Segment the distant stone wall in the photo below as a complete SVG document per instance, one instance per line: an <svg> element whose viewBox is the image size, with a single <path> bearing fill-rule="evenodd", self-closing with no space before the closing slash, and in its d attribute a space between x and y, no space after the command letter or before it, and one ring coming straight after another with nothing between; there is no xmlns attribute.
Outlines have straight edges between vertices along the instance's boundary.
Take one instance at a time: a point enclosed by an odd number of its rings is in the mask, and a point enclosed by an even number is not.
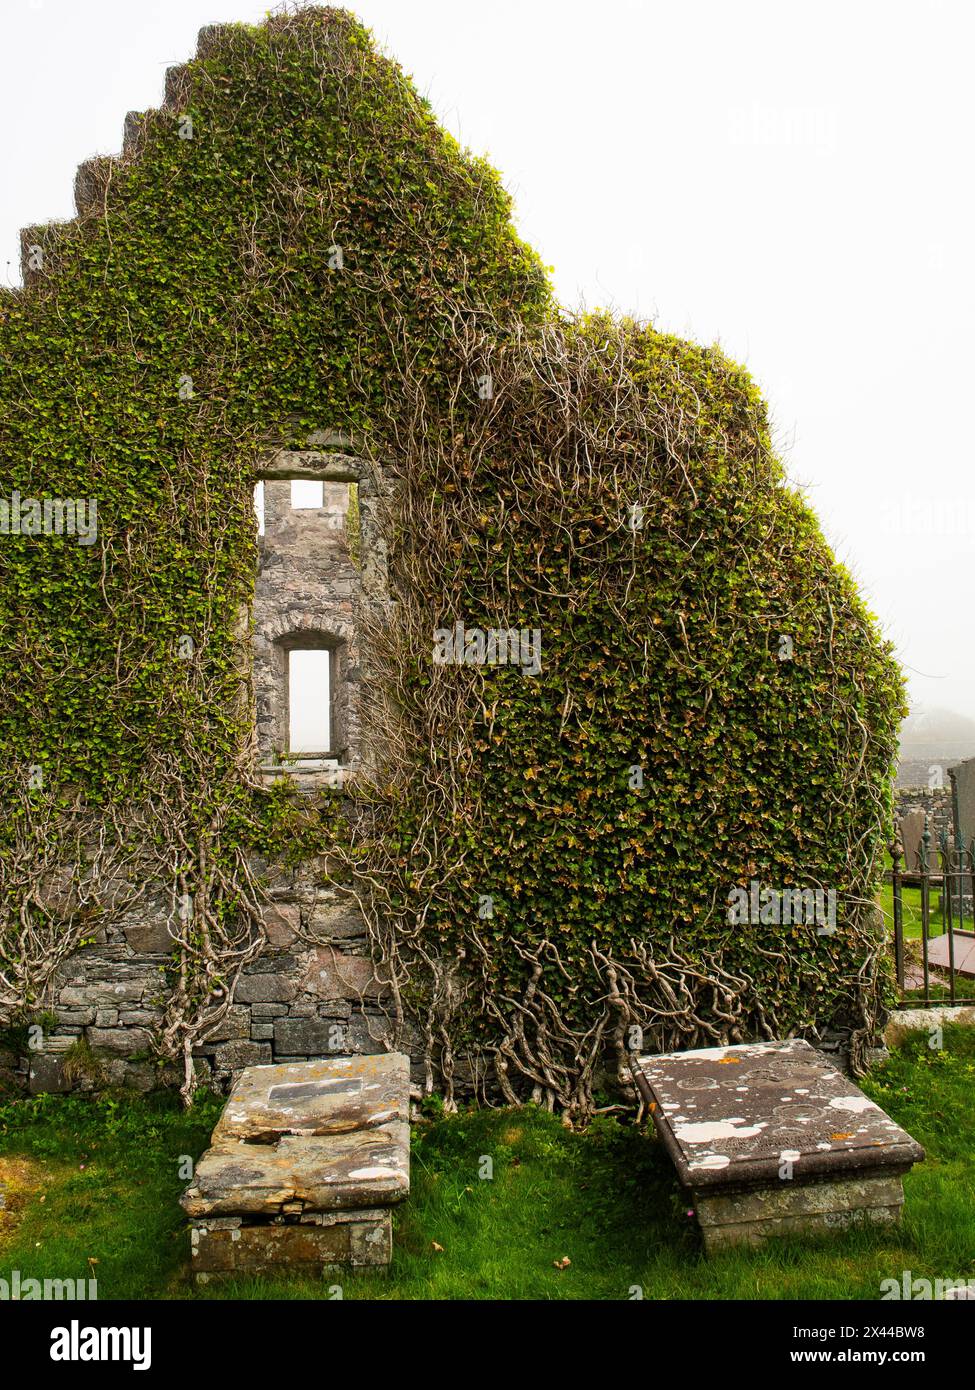
<svg viewBox="0 0 975 1390"><path fill-rule="evenodd" d="M898 762L895 781L895 791L938 788L940 783L946 789L949 785L948 769L958 760L945 757L932 757L918 758L904 758Z"/></svg>
<svg viewBox="0 0 975 1390"><path fill-rule="evenodd" d="M950 783L943 788L931 790L926 787L900 788L894 791L894 818L897 823L910 812L921 811L928 817L932 848L937 849L940 844L940 838L943 830L952 836L952 809Z"/></svg>

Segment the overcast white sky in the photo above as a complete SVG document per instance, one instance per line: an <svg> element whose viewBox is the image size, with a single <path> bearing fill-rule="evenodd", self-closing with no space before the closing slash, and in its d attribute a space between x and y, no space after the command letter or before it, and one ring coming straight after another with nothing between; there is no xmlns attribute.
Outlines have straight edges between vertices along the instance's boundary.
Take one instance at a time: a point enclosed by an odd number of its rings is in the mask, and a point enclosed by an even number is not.
<svg viewBox="0 0 975 1390"><path fill-rule="evenodd" d="M770 401L791 476L806 489L839 556L850 566L902 656L916 704L975 715L975 436L969 422L973 379L975 291L972 172L975 6L968 0L600 0L361 0L351 6L417 82L449 129L499 168L515 198L519 228L551 267L563 303L609 306L655 320L657 327L721 345L749 367ZM87 156L119 150L125 111L160 104L165 67L193 55L197 28L207 22L259 19L269 6L256 0L0 0L0 127L5 133L0 202L0 275L18 284L19 227L71 215L74 170Z"/></svg>

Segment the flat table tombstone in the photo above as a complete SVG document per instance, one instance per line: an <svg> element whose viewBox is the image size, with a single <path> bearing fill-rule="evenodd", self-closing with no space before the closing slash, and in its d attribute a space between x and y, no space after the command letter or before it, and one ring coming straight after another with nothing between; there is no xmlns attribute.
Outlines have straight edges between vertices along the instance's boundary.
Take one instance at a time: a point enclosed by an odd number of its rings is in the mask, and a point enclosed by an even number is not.
<svg viewBox="0 0 975 1390"><path fill-rule="evenodd" d="M732 1245L759 1243L770 1235L832 1231L863 1222L898 1222L903 1204L902 1175L925 1156L923 1149L823 1055L802 1039L711 1048L638 1058L631 1064L635 1082L649 1106L657 1132L692 1200L708 1253Z"/></svg>
<svg viewBox="0 0 975 1390"><path fill-rule="evenodd" d="M190 1218L194 1273L199 1283L217 1274L266 1273L289 1269L319 1270L331 1266L389 1264L392 1241L390 1205L403 1200L409 1193L409 1058L392 1053L246 1068L239 1078L181 1203Z"/></svg>

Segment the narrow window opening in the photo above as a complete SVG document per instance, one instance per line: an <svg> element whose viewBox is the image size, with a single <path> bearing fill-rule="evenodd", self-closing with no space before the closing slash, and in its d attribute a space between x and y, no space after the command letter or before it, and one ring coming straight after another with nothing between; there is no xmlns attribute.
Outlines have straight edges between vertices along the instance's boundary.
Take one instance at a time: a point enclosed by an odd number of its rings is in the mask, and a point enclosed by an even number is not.
<svg viewBox="0 0 975 1390"><path fill-rule="evenodd" d="M324 483L320 480L292 479L291 484L291 509L321 509L324 505Z"/></svg>
<svg viewBox="0 0 975 1390"><path fill-rule="evenodd" d="M253 496L255 513L257 518L258 526L258 535L262 537L265 533L265 498L264 481L260 480L255 484Z"/></svg>
<svg viewBox="0 0 975 1390"><path fill-rule="evenodd" d="M330 652L326 649L292 649L288 654L289 752L293 754L325 754L331 750L330 685Z"/></svg>

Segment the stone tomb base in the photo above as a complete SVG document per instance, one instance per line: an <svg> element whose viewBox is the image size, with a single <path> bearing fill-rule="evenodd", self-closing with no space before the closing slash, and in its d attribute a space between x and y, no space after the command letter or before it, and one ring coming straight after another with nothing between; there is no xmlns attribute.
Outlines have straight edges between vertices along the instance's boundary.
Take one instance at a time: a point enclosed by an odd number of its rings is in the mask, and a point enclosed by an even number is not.
<svg viewBox="0 0 975 1390"><path fill-rule="evenodd" d="M377 1209L302 1216L296 1224L255 1223L246 1225L240 1217L216 1217L193 1222L191 1231L193 1265L197 1283L204 1283L216 1275L271 1275L287 1270L300 1273L318 1273L333 1266L386 1266L392 1256L392 1224L389 1210Z"/></svg>
<svg viewBox="0 0 975 1390"><path fill-rule="evenodd" d="M896 1224L900 1218L903 1201L902 1178L885 1176L797 1184L787 1189L785 1182L774 1188L763 1188L719 1194L691 1190L691 1199L707 1253L734 1246L761 1244L769 1236L820 1235L862 1224Z"/></svg>
<svg viewBox="0 0 975 1390"><path fill-rule="evenodd" d="M708 1254L730 1246L755 1245L772 1236L823 1235L865 1223L893 1224L899 1220L903 1203L902 1175L925 1156L922 1148L832 1065L831 1061L802 1040L762 1043L637 1058L633 1065L634 1078L692 1204Z"/></svg>
<svg viewBox="0 0 975 1390"><path fill-rule="evenodd" d="M409 1060L397 1053L247 1068L235 1087L181 1204L191 1219L192 1263L197 1282L228 1275L323 1271L332 1268L388 1265L393 1250L390 1205L407 1197L409 1188Z"/></svg>

